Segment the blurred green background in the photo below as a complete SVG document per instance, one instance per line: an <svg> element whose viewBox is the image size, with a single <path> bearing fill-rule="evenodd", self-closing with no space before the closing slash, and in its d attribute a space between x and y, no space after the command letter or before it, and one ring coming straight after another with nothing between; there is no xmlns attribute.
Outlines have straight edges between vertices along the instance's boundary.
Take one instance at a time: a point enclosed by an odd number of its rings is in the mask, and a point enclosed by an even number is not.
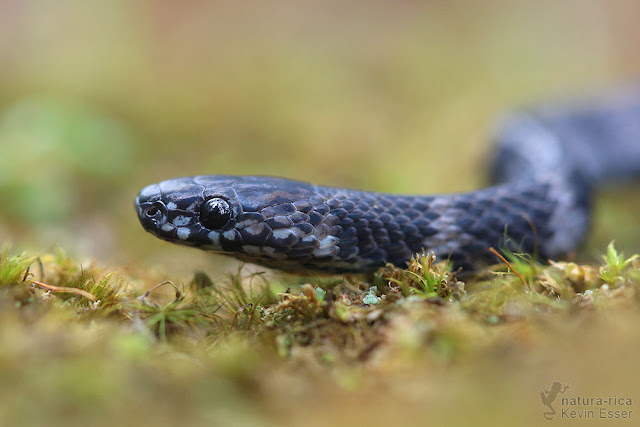
<svg viewBox="0 0 640 427"><path fill-rule="evenodd" d="M60 245L73 255L120 265L162 266L162 270L188 275L195 269L225 269L229 261L155 240L140 229L132 202L141 187L161 179L190 174L271 174L326 184L389 192L424 193L470 190L485 184L485 159L491 149L487 136L498 113L520 105L560 95L582 94L632 81L640 74L638 1L583 0L325 1L224 2L151 0L127 1L36 1L2 0L0 10L0 240L20 249L43 251ZM601 253L608 240L617 239L621 248L638 251L638 191L625 190L605 197L598 209L595 232L583 254Z"/></svg>
<svg viewBox="0 0 640 427"><path fill-rule="evenodd" d="M180 285L202 269L214 279L234 268L234 261L159 241L141 229L132 205L141 187L171 177L196 174L272 174L324 184L402 193L433 193L471 190L485 185L491 128L500 113L531 102L592 93L639 80L640 1L634 0L545 0L311 1L275 0L261 2L138 0L0 0L0 243L38 254L60 246L81 263L95 258L102 267L122 266L141 288L164 274ZM122 425L183 423L203 416L213 424L264 425L264 414L272 414L293 425L409 424L442 423L505 425L542 420L538 390L554 381L575 381L575 393L637 396L638 339L635 306L567 310L566 315L531 308L540 315L489 327L458 319L455 310L445 323L430 311L415 320L402 311L394 319L382 353L347 369L324 369L310 352L276 359L257 351L270 345L267 330L256 339L267 344L246 346L243 331L210 348L207 340L149 347L135 322L112 326L106 319L79 321L56 308L43 313L7 302L0 310L2 401L9 416L69 424L71 419L113 426L112 418L95 414L102 409L121 412ZM640 252L640 189L626 187L606 190L598 200L594 231L579 257L592 261L613 238L626 252ZM432 365L435 342L423 342L432 330L470 347L464 359Z"/></svg>

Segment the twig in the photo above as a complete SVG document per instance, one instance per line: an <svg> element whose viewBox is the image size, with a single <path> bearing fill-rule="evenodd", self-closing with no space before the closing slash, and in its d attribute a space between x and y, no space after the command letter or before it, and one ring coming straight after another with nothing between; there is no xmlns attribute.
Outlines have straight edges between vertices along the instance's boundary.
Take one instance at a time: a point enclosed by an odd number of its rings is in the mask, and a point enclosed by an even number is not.
<svg viewBox="0 0 640 427"><path fill-rule="evenodd" d="M62 287L51 285L38 281L33 280L32 283L42 288L55 292L73 293L84 297L92 301L97 301L97 297L90 293L84 290L78 288L68 287Z"/></svg>
<svg viewBox="0 0 640 427"><path fill-rule="evenodd" d="M182 295L182 293L178 287L172 282L168 280L160 283L154 286L139 298L139 299L142 303L146 303L146 298L149 296L151 292L160 287L168 284L172 286L176 291L176 300L180 299Z"/></svg>
<svg viewBox="0 0 640 427"><path fill-rule="evenodd" d="M491 248L490 246L489 251L495 255L503 262L504 262L511 271L514 274L522 281L525 286L527 286L527 284L523 277L517 272L516 272L504 256L503 256L497 251L492 247Z"/></svg>

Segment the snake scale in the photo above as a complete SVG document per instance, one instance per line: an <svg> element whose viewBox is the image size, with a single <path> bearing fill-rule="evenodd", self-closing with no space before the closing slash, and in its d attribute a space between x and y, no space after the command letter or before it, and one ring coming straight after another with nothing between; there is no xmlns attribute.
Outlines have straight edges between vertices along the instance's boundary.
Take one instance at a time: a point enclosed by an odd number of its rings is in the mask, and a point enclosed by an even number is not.
<svg viewBox="0 0 640 427"><path fill-rule="evenodd" d="M147 231L164 240L232 256L244 261L293 272L320 271L335 273L371 272L387 263L403 266L415 252L432 251L441 259L449 258L456 267L472 269L497 261L491 247L538 254L544 258L559 257L576 249L588 232L594 186L603 181L640 176L640 87L609 92L582 102L556 102L519 110L505 116L494 137L495 149L490 168L491 187L467 193L427 196L386 194L328 187L274 177L214 175L176 178L148 186L141 190L135 202L141 224Z"/></svg>

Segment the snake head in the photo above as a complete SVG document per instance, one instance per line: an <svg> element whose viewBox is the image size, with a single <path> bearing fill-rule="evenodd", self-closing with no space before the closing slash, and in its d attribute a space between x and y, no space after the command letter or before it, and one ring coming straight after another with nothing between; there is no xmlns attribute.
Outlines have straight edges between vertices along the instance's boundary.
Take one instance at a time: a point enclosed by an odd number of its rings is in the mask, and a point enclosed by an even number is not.
<svg viewBox="0 0 640 427"><path fill-rule="evenodd" d="M214 252L220 252L247 261L283 269L296 270L305 262L334 260L339 251L336 225L338 218L331 214L325 197L319 194L315 186L301 182L269 177L215 175L172 179L148 186L141 190L135 203L140 221L145 230L165 240Z"/></svg>
<svg viewBox="0 0 640 427"><path fill-rule="evenodd" d="M178 178L180 179L169 180L148 186L141 190L136 199L135 204L139 219L144 229L162 239L195 246L198 233L202 234L204 230L198 226L199 220L198 212L203 202L203 186L197 184L190 178Z"/></svg>

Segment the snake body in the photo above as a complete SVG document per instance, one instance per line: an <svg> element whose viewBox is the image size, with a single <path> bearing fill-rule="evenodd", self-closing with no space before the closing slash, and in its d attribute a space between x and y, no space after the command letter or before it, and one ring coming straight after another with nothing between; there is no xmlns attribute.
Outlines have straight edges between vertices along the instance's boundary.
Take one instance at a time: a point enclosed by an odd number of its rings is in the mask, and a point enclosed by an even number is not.
<svg viewBox="0 0 640 427"><path fill-rule="evenodd" d="M605 180L633 177L640 174L640 89L619 90L579 104L555 104L518 111L506 116L494 138L496 148L490 171L493 186L468 193L428 196L387 194L321 186L276 177L214 175L176 178L145 187L136 198L137 213L144 228L161 239L235 257L241 260L287 271L372 272L386 263L403 266L415 252L430 251L464 269L472 269L495 261L491 247L538 254L544 258L556 258L574 250L586 235L590 222L593 186Z"/></svg>

